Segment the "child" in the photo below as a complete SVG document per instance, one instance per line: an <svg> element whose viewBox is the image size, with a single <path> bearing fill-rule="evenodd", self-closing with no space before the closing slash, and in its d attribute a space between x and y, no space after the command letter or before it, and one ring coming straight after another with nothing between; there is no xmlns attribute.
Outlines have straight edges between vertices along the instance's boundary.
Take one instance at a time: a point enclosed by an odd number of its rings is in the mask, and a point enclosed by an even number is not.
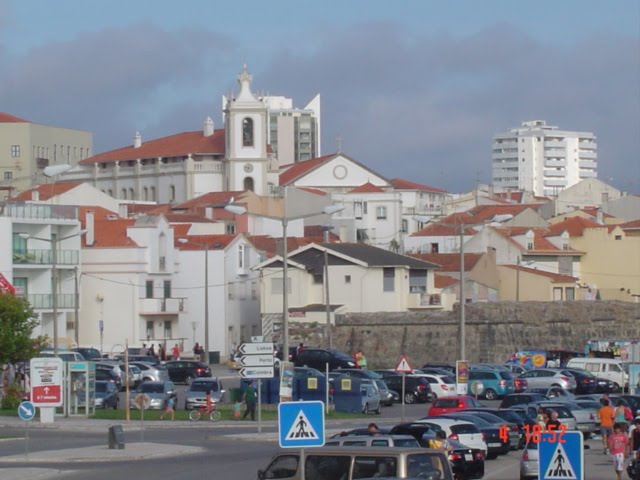
<svg viewBox="0 0 640 480"><path fill-rule="evenodd" d="M233 406L233 413L234 419L239 420L241 415L242 404L238 401L236 401Z"/></svg>
<svg viewBox="0 0 640 480"><path fill-rule="evenodd" d="M163 413L161 414L160 419L163 420L165 414L170 414L171 416L171 420L174 421L175 419L175 399L171 396L167 401L166 407Z"/></svg>
<svg viewBox="0 0 640 480"><path fill-rule="evenodd" d="M615 423L613 427L614 433L608 437L608 445L611 453L617 480L622 480L622 473L625 468L625 462L629 448L629 439L623 432L622 425L619 423Z"/></svg>

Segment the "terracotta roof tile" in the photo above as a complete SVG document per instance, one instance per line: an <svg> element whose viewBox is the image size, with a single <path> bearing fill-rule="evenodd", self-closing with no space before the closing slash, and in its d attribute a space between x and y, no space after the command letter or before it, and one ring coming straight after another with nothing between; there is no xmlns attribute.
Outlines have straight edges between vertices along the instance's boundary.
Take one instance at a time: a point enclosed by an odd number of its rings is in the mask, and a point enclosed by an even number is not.
<svg viewBox="0 0 640 480"><path fill-rule="evenodd" d="M94 216L94 220L105 220L109 217L119 217L118 213L101 207L95 206L79 206L79 218L84 225L87 212L93 212Z"/></svg>
<svg viewBox="0 0 640 480"><path fill-rule="evenodd" d="M460 253L417 253L415 254L409 254L410 256L439 265L440 266L439 270L443 272L460 272ZM464 253L465 263L465 270L468 271L474 268L478 262L482 257L483 254L479 253Z"/></svg>
<svg viewBox="0 0 640 480"><path fill-rule="evenodd" d="M324 191L319 189L308 187L296 187L300 190L301 190L318 195L322 196L326 196L327 194L328 193Z"/></svg>
<svg viewBox="0 0 640 480"><path fill-rule="evenodd" d="M603 225L595 221L578 216L574 216L557 223L549 226L547 236L555 236L560 235L565 231L569 232L570 237L578 237L583 236L584 230L588 228L603 228Z"/></svg>
<svg viewBox="0 0 640 480"><path fill-rule="evenodd" d="M424 228L410 235L412 237L419 237L442 236L456 236L460 234L460 227L452 225L446 224L433 223L428 225ZM464 228L464 235L472 236L479 232L472 228Z"/></svg>
<svg viewBox="0 0 640 480"><path fill-rule="evenodd" d="M182 203L172 206L173 210L178 210L191 209L195 207L225 206L233 197L236 200L240 199L247 192L241 191L226 191L224 192L209 192Z"/></svg>
<svg viewBox="0 0 640 480"><path fill-rule="evenodd" d="M324 232L321 225L313 225L311 226L304 226L304 237L311 239L316 243L320 243L324 242ZM332 231L329 231L328 236L330 243L339 241L340 237Z"/></svg>
<svg viewBox="0 0 640 480"><path fill-rule="evenodd" d="M556 274L557 273L548 272L536 269L521 266L513 265L500 265L505 267L523 272L537 275L546 277L551 279L553 283L570 283L577 282L578 278L572 276Z"/></svg>
<svg viewBox="0 0 640 480"><path fill-rule="evenodd" d="M443 289L457 284L459 283L459 281L449 276L436 273L434 276L434 284L435 288Z"/></svg>
<svg viewBox="0 0 640 480"><path fill-rule="evenodd" d="M48 200L51 198L66 192L76 187L82 183L80 182L57 182L55 183L38 185L28 190L22 192L10 200L15 201L32 201L33 197L33 192L38 192L39 200L44 201Z"/></svg>
<svg viewBox="0 0 640 480"><path fill-rule="evenodd" d="M542 206L539 204L507 204L505 205L479 205L469 210L469 213L475 222L483 222L488 221L499 215L517 215L529 208L536 210Z"/></svg>
<svg viewBox="0 0 640 480"><path fill-rule="evenodd" d="M29 121L12 115L4 112L0 112L0 123L30 123Z"/></svg>
<svg viewBox="0 0 640 480"><path fill-rule="evenodd" d="M349 191L348 193L378 193L383 192L385 191L381 188L369 182L366 182L366 183L355 188Z"/></svg>
<svg viewBox="0 0 640 480"><path fill-rule="evenodd" d="M635 230L640 229L640 219L636 219L638 220L635 220L618 225L618 226L624 230Z"/></svg>
<svg viewBox="0 0 640 480"><path fill-rule="evenodd" d="M191 228L191 224L181 223L177 224L172 224L171 227L173 229L174 233L174 243L179 238L183 238L187 237L189 232Z"/></svg>
<svg viewBox="0 0 640 480"><path fill-rule="evenodd" d="M279 254L282 242L282 238L276 238L263 235L253 236L248 237L257 250L264 252L267 258L271 258ZM291 252L299 248L314 242L317 239L304 237L287 237L287 251Z"/></svg>
<svg viewBox="0 0 640 480"><path fill-rule="evenodd" d="M91 247L86 246L86 235L83 235L83 248L110 248L135 247L139 246L127 235L127 229L135 224L135 219L115 219L111 220L105 219L96 219L94 222L94 243Z"/></svg>
<svg viewBox="0 0 640 480"><path fill-rule="evenodd" d="M304 161L282 166L283 171L279 176L279 185L283 186L288 184L321 165L333 159L338 155L334 153Z"/></svg>
<svg viewBox="0 0 640 480"><path fill-rule="evenodd" d="M132 145L111 151L101 153L80 161L81 164L88 164L150 158L183 156L189 154L210 154L225 155L225 137L223 129L219 129L209 136L204 136L202 131L185 132L155 139L145 142L138 148L134 148Z"/></svg>
<svg viewBox="0 0 640 480"><path fill-rule="evenodd" d="M389 181L395 189L404 190L417 190L436 193L447 193L447 191L442 189L421 184L399 178L394 178Z"/></svg>
<svg viewBox="0 0 640 480"><path fill-rule="evenodd" d="M585 207L581 209L584 212L595 218L598 216L598 212L602 210L601 209L597 207L593 206L589 207ZM615 216L602 211L603 218L615 218Z"/></svg>
<svg viewBox="0 0 640 480"><path fill-rule="evenodd" d="M170 212L170 204L151 204L129 203L121 203L126 206L128 215L144 214L151 215L158 214L162 214Z"/></svg>
<svg viewBox="0 0 640 480"><path fill-rule="evenodd" d="M179 213L168 213L163 214L169 223L215 223L215 221L200 215Z"/></svg>
<svg viewBox="0 0 640 480"><path fill-rule="evenodd" d="M207 245L209 246L209 250L217 250L226 248L236 237L238 235L185 235L187 236L174 237L174 246L180 250L187 250L191 251L198 250L205 250ZM183 238L188 240L188 242L184 243L178 241L178 238Z"/></svg>

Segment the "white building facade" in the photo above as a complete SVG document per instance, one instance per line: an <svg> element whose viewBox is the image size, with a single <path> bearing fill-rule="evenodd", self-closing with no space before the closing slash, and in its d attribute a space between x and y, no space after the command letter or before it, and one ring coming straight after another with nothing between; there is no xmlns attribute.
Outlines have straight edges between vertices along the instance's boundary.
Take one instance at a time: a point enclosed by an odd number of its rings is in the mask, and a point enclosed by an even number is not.
<svg viewBox="0 0 640 480"><path fill-rule="evenodd" d="M596 138L592 132L582 132L564 131L552 126L548 126L544 121L537 120L524 122L521 127L496 135L493 140L492 161L492 183L499 188L530 191L539 196L555 196L561 191L585 179L597 177L597 149Z"/></svg>

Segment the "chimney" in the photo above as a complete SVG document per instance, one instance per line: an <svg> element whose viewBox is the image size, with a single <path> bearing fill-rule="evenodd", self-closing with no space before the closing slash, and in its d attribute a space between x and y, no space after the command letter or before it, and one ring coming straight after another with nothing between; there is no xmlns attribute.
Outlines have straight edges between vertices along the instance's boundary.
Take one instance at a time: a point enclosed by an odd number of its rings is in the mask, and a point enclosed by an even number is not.
<svg viewBox="0 0 640 480"><path fill-rule="evenodd" d="M94 211L87 211L85 217L86 236L85 237L86 245L90 247L94 245L95 241L94 220Z"/></svg>
<svg viewBox="0 0 640 480"><path fill-rule="evenodd" d="M120 218L124 218L124 219L128 218L128 205L125 203L120 203L119 206L119 214Z"/></svg>
<svg viewBox="0 0 640 480"><path fill-rule="evenodd" d="M214 124L212 118L208 116L205 121L203 127L203 133L205 137L207 137L211 136L214 132Z"/></svg>
<svg viewBox="0 0 640 480"><path fill-rule="evenodd" d="M142 144L142 139L141 135L139 131L136 131L136 132L133 139L133 147L136 148L140 148Z"/></svg>
<svg viewBox="0 0 640 480"><path fill-rule="evenodd" d="M39 190L36 188L32 190L31 195L31 200L34 201L39 201L40 199Z"/></svg>
<svg viewBox="0 0 640 480"><path fill-rule="evenodd" d="M604 219L603 212L601 208L598 208L597 210L596 217L596 221L601 224L604 224Z"/></svg>
<svg viewBox="0 0 640 480"><path fill-rule="evenodd" d="M210 220L213 220L214 217L213 212L213 208L211 207L205 207L205 217Z"/></svg>

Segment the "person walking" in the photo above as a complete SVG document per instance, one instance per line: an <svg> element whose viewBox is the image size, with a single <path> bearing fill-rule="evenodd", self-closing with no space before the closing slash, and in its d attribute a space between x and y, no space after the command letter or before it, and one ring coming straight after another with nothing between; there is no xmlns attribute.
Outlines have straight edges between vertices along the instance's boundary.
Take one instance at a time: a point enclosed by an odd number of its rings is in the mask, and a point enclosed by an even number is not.
<svg viewBox="0 0 640 480"><path fill-rule="evenodd" d="M600 427L602 439L604 450L605 455L609 453L608 448L608 438L613 432L613 428L614 410L609 404L609 400L603 399L601 401L603 405L598 411L598 418L600 423Z"/></svg>
<svg viewBox="0 0 640 480"><path fill-rule="evenodd" d="M148 351L148 349L145 343L144 344L143 342L142 347L139 352L139 355L144 356L146 356Z"/></svg>
<svg viewBox="0 0 640 480"><path fill-rule="evenodd" d="M180 349L178 344L176 343L172 349L172 360L180 360Z"/></svg>
<svg viewBox="0 0 640 480"><path fill-rule="evenodd" d="M358 355L358 364L359 368L363 369L367 369L367 360L365 355L362 350L359 350Z"/></svg>
<svg viewBox="0 0 640 480"><path fill-rule="evenodd" d="M199 343L200 342L196 342L193 348L194 355L194 359L202 361L201 354L201 349Z"/></svg>
<svg viewBox="0 0 640 480"><path fill-rule="evenodd" d="M623 432L622 425L616 422L613 427L614 433L608 437L608 446L612 456L612 459L617 480L622 480L622 473L625 468L626 459L629 453L629 439Z"/></svg>
<svg viewBox="0 0 640 480"><path fill-rule="evenodd" d="M629 437L630 435L630 442L631 450L635 452L640 449L640 418L636 418L634 422L634 427L631 431Z"/></svg>
<svg viewBox="0 0 640 480"><path fill-rule="evenodd" d="M550 413L550 417L546 423L546 430L551 431L557 431L560 429L561 423L558 419L558 412L554 410L553 409Z"/></svg>
<svg viewBox="0 0 640 480"><path fill-rule="evenodd" d="M246 407L243 417L243 421L249 415L251 416L251 420L255 422L256 401L257 397L255 389L253 387L253 382L245 387L244 396L244 400Z"/></svg>
<svg viewBox="0 0 640 480"><path fill-rule="evenodd" d="M165 414L170 414L171 416L171 420L174 421L175 419L175 398L170 396L168 400L167 400L165 409L161 415L159 420L163 420Z"/></svg>
<svg viewBox="0 0 640 480"><path fill-rule="evenodd" d="M147 355L155 358L156 356L154 345L155 344L151 344L150 348L148 350Z"/></svg>
<svg viewBox="0 0 640 480"><path fill-rule="evenodd" d="M166 353L164 348L162 344L159 344L158 351L158 357L162 362L166 361Z"/></svg>

